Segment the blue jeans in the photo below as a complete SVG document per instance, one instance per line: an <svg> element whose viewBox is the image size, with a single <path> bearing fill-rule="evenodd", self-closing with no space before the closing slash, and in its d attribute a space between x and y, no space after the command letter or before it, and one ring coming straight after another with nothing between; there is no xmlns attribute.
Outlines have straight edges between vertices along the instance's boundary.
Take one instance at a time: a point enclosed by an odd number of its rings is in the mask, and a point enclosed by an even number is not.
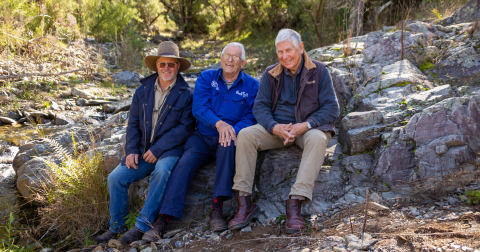
<svg viewBox="0 0 480 252"><path fill-rule="evenodd" d="M110 232L118 233L123 231L126 219L124 218L128 215L129 199L128 191L130 186L133 182L143 179L151 173L150 185L147 198L144 206L140 212L135 224L141 231L146 232L151 228L159 212L162 203L165 190L170 175L176 166L178 162L179 157L172 156L157 160L157 163L147 163L144 159L140 159L138 165L138 169L129 168L125 165L120 164L108 175L108 187L110 195L110 206L109 210L111 218L110 223Z"/></svg>
<svg viewBox="0 0 480 252"><path fill-rule="evenodd" d="M216 160L216 171L213 192L213 199L219 196L224 196L226 200L232 197L233 178L235 174L235 155L236 147L232 141L230 146L222 147L218 142L220 137L216 136L205 136L196 131L185 143L185 149L184 153L178 162L177 166L172 174L167 186L163 203L159 214L166 214L176 218L173 219L181 219L185 204L187 189L192 182L195 174L200 168L211 161Z"/></svg>

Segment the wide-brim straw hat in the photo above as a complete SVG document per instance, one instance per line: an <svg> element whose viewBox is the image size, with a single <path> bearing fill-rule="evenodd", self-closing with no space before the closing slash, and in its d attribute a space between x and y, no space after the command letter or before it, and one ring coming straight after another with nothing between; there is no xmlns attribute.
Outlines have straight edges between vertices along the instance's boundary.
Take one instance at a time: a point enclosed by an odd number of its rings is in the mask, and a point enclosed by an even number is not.
<svg viewBox="0 0 480 252"><path fill-rule="evenodd" d="M158 49L157 55L150 55L145 57L144 62L147 67L151 70L157 72L156 62L158 58L162 57L175 58L181 63L179 70L179 72L182 72L190 68L191 64L191 62L187 59L179 56L179 50L178 46L174 43L170 41L166 41L159 44Z"/></svg>

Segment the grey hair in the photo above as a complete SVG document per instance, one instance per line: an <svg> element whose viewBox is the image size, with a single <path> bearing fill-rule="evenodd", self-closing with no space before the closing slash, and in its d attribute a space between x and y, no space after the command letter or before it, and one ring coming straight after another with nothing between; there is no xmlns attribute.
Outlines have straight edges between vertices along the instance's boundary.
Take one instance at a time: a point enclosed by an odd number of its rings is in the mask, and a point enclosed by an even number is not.
<svg viewBox="0 0 480 252"><path fill-rule="evenodd" d="M229 43L224 47L222 51L222 56L227 47L232 46L236 46L241 49L242 54L240 58L243 60L246 60L245 49L243 45L241 43L237 42L233 42Z"/></svg>
<svg viewBox="0 0 480 252"><path fill-rule="evenodd" d="M275 46L277 46L277 44L285 41L289 41L298 49L300 49L300 43L302 42L301 37L299 33L291 29L288 29L284 28L286 29L281 29L278 34L275 41Z"/></svg>

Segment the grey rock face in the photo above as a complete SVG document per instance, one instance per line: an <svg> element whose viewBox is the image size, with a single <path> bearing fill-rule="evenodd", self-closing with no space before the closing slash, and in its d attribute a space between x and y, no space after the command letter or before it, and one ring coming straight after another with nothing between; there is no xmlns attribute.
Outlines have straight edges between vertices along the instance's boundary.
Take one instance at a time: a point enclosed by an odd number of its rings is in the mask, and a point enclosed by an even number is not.
<svg viewBox="0 0 480 252"><path fill-rule="evenodd" d="M440 79L447 81L450 83L454 83L458 86L463 85L480 85L479 78L480 80L480 50L471 44L460 42L460 44L454 47L451 47L446 51L444 59L436 65L433 71Z"/></svg>
<svg viewBox="0 0 480 252"><path fill-rule="evenodd" d="M361 95L367 96L372 93L381 91L382 90L396 85L415 84L419 84L425 86L429 88L433 88L433 86L428 80L426 76L415 66L408 60L402 60L386 66L382 67L382 75L379 82L371 83L366 85L364 90L362 90Z"/></svg>
<svg viewBox="0 0 480 252"><path fill-rule="evenodd" d="M138 73L133 72L129 71L123 71L115 74L111 77L113 82L120 84L124 84L128 87L134 86L140 83L138 82L145 77L144 76Z"/></svg>
<svg viewBox="0 0 480 252"><path fill-rule="evenodd" d="M352 96L351 88L348 87L349 85L350 80L349 73L346 72L332 67L333 68L329 68L332 77L332 81L335 89L340 108L343 108L344 105L346 100L350 99Z"/></svg>
<svg viewBox="0 0 480 252"><path fill-rule="evenodd" d="M446 84L448 85L439 86L426 91L410 95L405 98L405 101L409 104L415 104L420 105L433 104L454 96L455 96L455 93L450 86L451 85Z"/></svg>
<svg viewBox="0 0 480 252"><path fill-rule="evenodd" d="M455 97L443 101L425 109L420 113L415 115L407 125L405 129L407 136L415 141L417 145L417 149L415 153L416 163L418 170L418 176L422 178L448 174L462 169L466 169L469 165L477 162L477 153L479 153L480 147L479 141L480 136L480 132L477 126L480 121L479 115L480 111L480 96L472 96L471 98L463 97Z"/></svg>
<svg viewBox="0 0 480 252"><path fill-rule="evenodd" d="M397 185L401 185L412 180L413 178L415 164L413 151L414 149L413 141L408 141L401 127L393 129L387 147L384 147L376 154L379 155L377 166L375 167L374 174L379 180L386 184L391 188L395 187Z"/></svg>
<svg viewBox="0 0 480 252"><path fill-rule="evenodd" d="M480 1L478 0L470 0L463 6L459 9L451 16L445 19L440 22L442 25L449 25L463 23L467 22L471 22L479 18L480 18L480 12L478 11L480 8Z"/></svg>
<svg viewBox="0 0 480 252"><path fill-rule="evenodd" d="M376 111L369 111L365 112L352 112L348 114L342 119L341 125L340 127L341 131L345 132L351 129L358 128L358 127L367 126L378 124L382 122L383 118L382 114L380 112Z"/></svg>
<svg viewBox="0 0 480 252"><path fill-rule="evenodd" d="M368 154L359 154L361 155L348 156L343 158L342 160L342 164L347 171L358 174L358 172L364 175L368 175L372 172L370 171L373 166L373 161L374 161L372 156Z"/></svg>
<svg viewBox="0 0 480 252"><path fill-rule="evenodd" d="M432 37L436 36L435 31L435 30L430 24L423 22L419 21L415 21L405 26L406 30L407 30L415 34L418 33L423 34L428 37Z"/></svg>
<svg viewBox="0 0 480 252"><path fill-rule="evenodd" d="M377 143L380 138L380 133L385 126L379 123L383 122L383 117L381 113L377 111L369 111L367 112L353 112L344 117L341 122L339 136L339 142L343 145L344 151L351 155L369 150Z"/></svg>
<svg viewBox="0 0 480 252"><path fill-rule="evenodd" d="M293 147L271 150L265 153L265 157L261 165L259 172L260 175L259 180L258 189L261 193L257 205L260 209L261 213L259 217L260 221L276 218L281 214L285 214L285 202L295 181L297 171L300 164L302 151L299 147L293 146ZM330 207L335 200L343 196L344 192L344 182L341 178L342 168L338 161L334 161L330 166L323 166L316 180L313 195L313 203L302 207L302 214L313 214L321 212Z"/></svg>
<svg viewBox="0 0 480 252"><path fill-rule="evenodd" d="M364 63L370 64L373 63L378 63L383 65L387 65L395 62L400 60L401 52L401 31L394 32L389 32L385 33L381 32L373 32L368 34L365 44L365 49L363 50L364 58ZM405 30L404 37L405 54L416 52L411 48L418 46L420 41L424 40L424 34L413 34Z"/></svg>
<svg viewBox="0 0 480 252"><path fill-rule="evenodd" d="M345 139L345 143L344 148L346 148L345 152L351 155L364 152L372 149L377 143L380 139L381 135L380 134L385 127L382 123L381 125L376 125L366 126L350 130L346 134Z"/></svg>

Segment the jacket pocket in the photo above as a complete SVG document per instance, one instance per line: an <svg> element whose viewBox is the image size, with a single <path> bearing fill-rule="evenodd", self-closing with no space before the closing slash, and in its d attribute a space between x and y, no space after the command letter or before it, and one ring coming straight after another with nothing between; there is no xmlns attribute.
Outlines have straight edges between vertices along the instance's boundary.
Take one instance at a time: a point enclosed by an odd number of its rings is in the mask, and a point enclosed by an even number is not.
<svg viewBox="0 0 480 252"><path fill-rule="evenodd" d="M239 96L235 96L232 100L232 108L230 108L232 118L237 121L241 120L245 114L248 106L246 98Z"/></svg>

